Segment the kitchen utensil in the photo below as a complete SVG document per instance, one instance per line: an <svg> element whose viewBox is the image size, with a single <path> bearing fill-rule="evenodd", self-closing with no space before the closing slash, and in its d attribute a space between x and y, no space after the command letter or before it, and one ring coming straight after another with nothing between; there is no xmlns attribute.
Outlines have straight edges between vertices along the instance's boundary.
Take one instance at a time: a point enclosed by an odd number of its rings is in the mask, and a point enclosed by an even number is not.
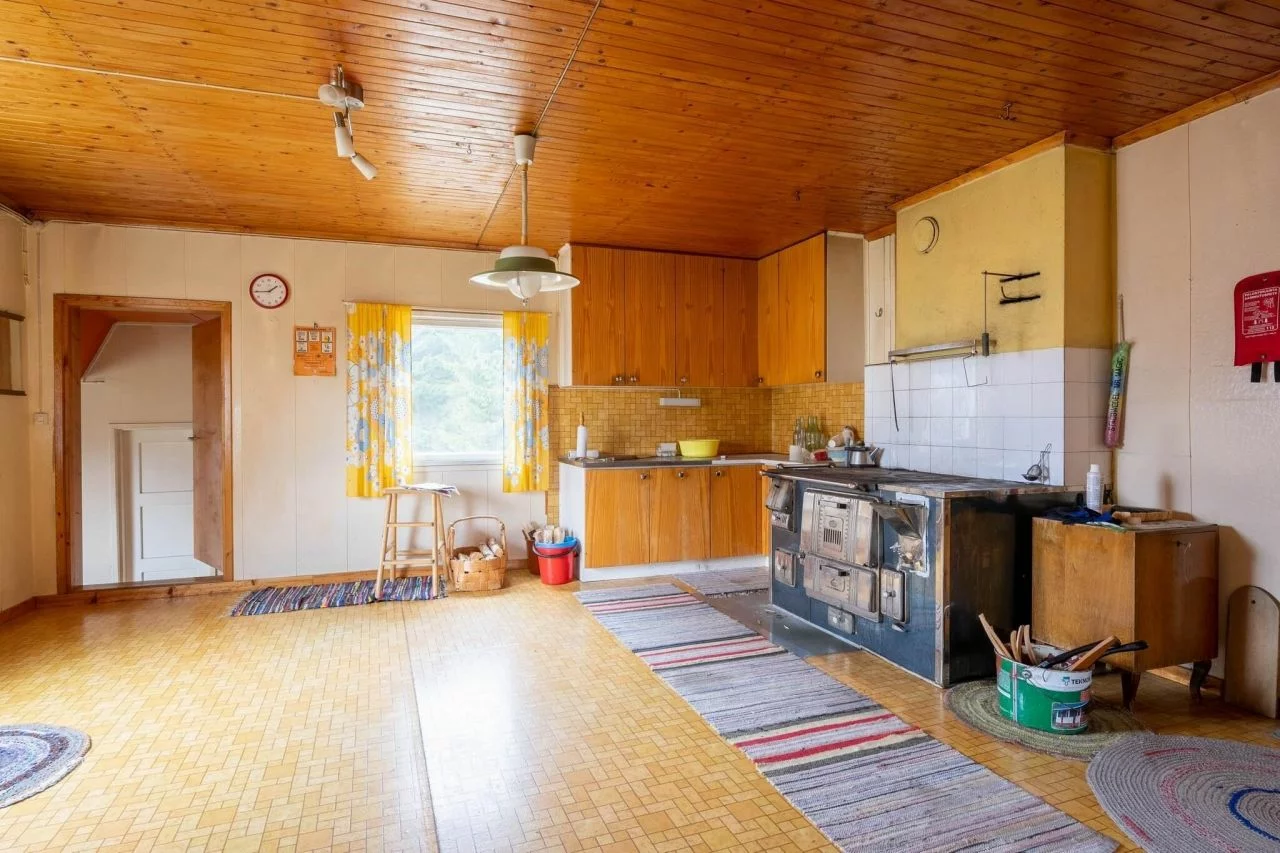
<svg viewBox="0 0 1280 853"><path fill-rule="evenodd" d="M680 440L678 443L681 457L701 459L715 457L718 453L720 441L716 439L698 439L694 440Z"/></svg>
<svg viewBox="0 0 1280 853"><path fill-rule="evenodd" d="M1096 644L1093 648L1068 667L1068 671L1073 671L1077 672L1090 670L1108 649L1118 644L1118 640L1113 636L1109 636Z"/></svg>
<svg viewBox="0 0 1280 853"><path fill-rule="evenodd" d="M1039 461L1031 466L1023 476L1030 482L1044 482L1048 480L1050 475L1049 462L1049 457L1052 443L1046 445L1040 454Z"/></svg>
<svg viewBox="0 0 1280 853"><path fill-rule="evenodd" d="M884 447L874 447L863 445L843 446L829 447L826 452L830 460L838 464L850 467L877 467L884 451Z"/></svg>
<svg viewBox="0 0 1280 853"><path fill-rule="evenodd" d="M992 626L986 618L984 614L979 614L978 618L983 629L996 652L1002 657L1013 660L1012 655Z"/></svg>

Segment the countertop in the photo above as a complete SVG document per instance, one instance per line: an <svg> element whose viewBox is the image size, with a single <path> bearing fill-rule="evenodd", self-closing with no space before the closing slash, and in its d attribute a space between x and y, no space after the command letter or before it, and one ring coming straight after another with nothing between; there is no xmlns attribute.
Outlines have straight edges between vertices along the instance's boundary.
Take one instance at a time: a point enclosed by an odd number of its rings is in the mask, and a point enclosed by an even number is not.
<svg viewBox="0 0 1280 853"><path fill-rule="evenodd" d="M681 457L662 457L604 456L599 459L583 459L564 457L559 458L559 463L587 469L642 468L665 467L706 467L716 465L767 465L774 466L787 461L787 456L782 454L763 452L744 454L732 454L700 459L688 459Z"/></svg>
<svg viewBox="0 0 1280 853"><path fill-rule="evenodd" d="M1004 498L1015 495L1066 493L1082 491L1081 487L1074 487L976 478L878 467L851 468L821 463L789 463L785 454L767 453L725 455L707 459L687 459L680 457L604 457L598 460L561 458L560 463L584 469L632 469L662 467L706 467L718 465L763 465L771 467L770 476L822 483L849 488L882 489L903 493L942 498Z"/></svg>
<svg viewBox="0 0 1280 853"><path fill-rule="evenodd" d="M811 467L782 468L768 472L769 476L868 490L883 490L939 498L1004 498L1017 495L1067 493L1083 491L1077 487L988 479L886 468L845 468L837 466Z"/></svg>

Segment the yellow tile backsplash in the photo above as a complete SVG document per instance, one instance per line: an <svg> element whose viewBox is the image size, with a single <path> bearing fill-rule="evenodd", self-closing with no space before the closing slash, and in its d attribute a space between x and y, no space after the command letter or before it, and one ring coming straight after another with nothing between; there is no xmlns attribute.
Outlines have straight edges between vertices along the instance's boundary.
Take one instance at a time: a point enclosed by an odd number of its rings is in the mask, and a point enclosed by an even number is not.
<svg viewBox="0 0 1280 853"><path fill-rule="evenodd" d="M826 435L852 423L861 433L863 421L863 387L861 383L833 384L819 383L779 388L718 388L684 389L683 395L700 398L700 408L663 408L658 405L659 398L676 394L672 389L551 387L550 394L550 441L553 460L557 460L573 448L580 416L585 417L589 435L589 447L605 454L654 455L660 442L700 438L719 438L721 454L767 451L786 453L796 417L817 415ZM558 518L558 466L553 463L547 499L547 517L553 524Z"/></svg>

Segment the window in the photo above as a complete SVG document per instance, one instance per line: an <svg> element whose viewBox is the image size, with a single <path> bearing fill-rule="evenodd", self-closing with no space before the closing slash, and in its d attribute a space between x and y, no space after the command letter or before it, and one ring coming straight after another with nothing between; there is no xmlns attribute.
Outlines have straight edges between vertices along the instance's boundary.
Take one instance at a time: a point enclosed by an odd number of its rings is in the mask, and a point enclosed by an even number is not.
<svg viewBox="0 0 1280 853"><path fill-rule="evenodd" d="M414 462L417 467L443 463L500 463L502 452L503 414L502 383L502 332L500 315L449 314L436 312L415 312L412 335L412 405Z"/></svg>

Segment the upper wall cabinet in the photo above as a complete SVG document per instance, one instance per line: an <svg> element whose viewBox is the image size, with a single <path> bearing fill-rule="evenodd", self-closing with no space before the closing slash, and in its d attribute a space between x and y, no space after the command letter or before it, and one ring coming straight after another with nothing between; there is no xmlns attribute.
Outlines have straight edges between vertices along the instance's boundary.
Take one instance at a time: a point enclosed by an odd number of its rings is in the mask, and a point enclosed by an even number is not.
<svg viewBox="0 0 1280 853"><path fill-rule="evenodd" d="M571 250L572 269L583 282L569 293L572 305L572 376L573 384L683 387L747 386L757 384L756 355L756 274L754 261L575 245Z"/></svg>
<svg viewBox="0 0 1280 853"><path fill-rule="evenodd" d="M759 260L758 317L759 364L762 383L771 386L826 381L826 275L827 235L821 234Z"/></svg>
<svg viewBox="0 0 1280 853"><path fill-rule="evenodd" d="M889 351L894 348L894 289L895 237L891 235L866 243L864 251L864 270L866 339L866 364L887 364Z"/></svg>

